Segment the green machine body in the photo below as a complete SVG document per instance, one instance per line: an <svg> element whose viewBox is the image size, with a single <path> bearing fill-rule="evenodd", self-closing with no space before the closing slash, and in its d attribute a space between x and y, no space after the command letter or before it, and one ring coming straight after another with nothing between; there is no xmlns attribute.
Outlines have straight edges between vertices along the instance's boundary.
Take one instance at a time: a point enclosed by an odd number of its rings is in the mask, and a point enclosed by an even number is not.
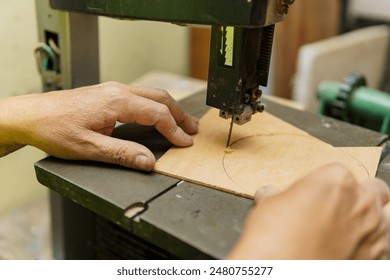
<svg viewBox="0 0 390 280"><path fill-rule="evenodd" d="M345 121L383 133L390 134L390 94L374 89L368 88L364 77L359 73L351 73L345 78L343 83L337 82L325 81L320 84L318 88L317 95L320 103L319 112L321 114Z"/></svg>

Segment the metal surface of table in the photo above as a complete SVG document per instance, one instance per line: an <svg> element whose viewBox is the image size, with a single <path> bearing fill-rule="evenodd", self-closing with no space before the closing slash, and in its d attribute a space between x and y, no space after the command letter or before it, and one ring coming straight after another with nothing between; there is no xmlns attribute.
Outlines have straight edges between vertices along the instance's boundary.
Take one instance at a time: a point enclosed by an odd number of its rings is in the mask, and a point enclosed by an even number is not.
<svg viewBox="0 0 390 280"><path fill-rule="evenodd" d="M246 214L254 201L227 193L199 186L154 173L145 173L107 164L89 162L69 161L49 157L36 163L37 178L43 184L63 196L116 224L128 232L178 258L188 259L207 258L223 258L230 250L241 232ZM307 131L312 135L335 146L377 146L385 144L388 136L315 114L294 110L266 100L267 111ZM171 145L153 128L143 127L133 125L124 125L115 130L114 137L138 141L151 149L158 159ZM181 101L181 104L187 112L199 117L207 111L205 104L205 91ZM385 155L378 169L378 176L389 182L390 156ZM125 213L133 206L142 206L141 211L132 216ZM67 222L72 222L75 217L71 214ZM91 225L88 230L93 231ZM77 229L71 229L77 233Z"/></svg>

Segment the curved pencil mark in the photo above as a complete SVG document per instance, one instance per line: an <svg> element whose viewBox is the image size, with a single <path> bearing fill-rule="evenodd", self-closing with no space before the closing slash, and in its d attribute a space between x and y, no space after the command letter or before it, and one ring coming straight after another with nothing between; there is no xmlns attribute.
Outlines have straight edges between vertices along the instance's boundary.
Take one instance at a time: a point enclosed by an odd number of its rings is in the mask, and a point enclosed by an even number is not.
<svg viewBox="0 0 390 280"><path fill-rule="evenodd" d="M244 137L236 140L237 141L232 142L230 146L228 147L234 146L232 145L236 144L241 141L244 140L251 138L262 136L299 136L304 137L308 136L308 134L304 134L290 133L259 133L261 134L257 134Z"/></svg>
<svg viewBox="0 0 390 280"><path fill-rule="evenodd" d="M304 137L311 136L308 134L285 133L277 133L279 134L273 133L265 133L263 134L257 134L244 137L236 140L237 141L232 142L230 146L228 147L231 147L241 141L251 138L262 136L287 136L285 135L292 136L300 136ZM229 173L226 168L225 163L226 155L229 153L224 153L223 157L222 158L222 165L226 175L232 182L238 186L238 187L243 188L240 184L236 182L232 176ZM365 171L367 174L368 178L370 178L370 175L368 170L366 166L358 159L353 155L348 152L341 149L338 149L343 152L354 159L354 160L358 162L359 166L363 167Z"/></svg>
<svg viewBox="0 0 390 280"><path fill-rule="evenodd" d="M225 164L225 158L227 154L228 153L224 153L222 160L222 165L226 175L230 180L231 181L239 187L242 188L240 185L241 184L239 184L231 177L226 169Z"/></svg>
<svg viewBox="0 0 390 280"><path fill-rule="evenodd" d="M238 143L241 141L251 138L262 136L287 136L285 135L292 136L307 136L305 133L305 135L293 133L277 133L279 134L273 133L259 133L261 134L257 134L244 137L236 140L237 141L232 142L229 148ZM229 173L226 168L225 164L225 160L227 154L229 154L225 152L222 159L222 166L224 170L226 175L230 180L230 181L238 186L238 187L243 188L239 183L237 183Z"/></svg>
<svg viewBox="0 0 390 280"><path fill-rule="evenodd" d="M257 134L244 137L236 140L237 141L232 142L229 148L238 143L241 141L251 138L262 136L272 136L287 135L291 135L300 136L300 134L292 134L294 133L287 134L289 133L283 134L268 133L265 133L261 134ZM222 166L224 170L226 175L230 180L230 181L236 185L241 188L244 188L238 183L237 183L229 173L226 168L225 164L225 160L226 156L228 153L224 153L222 160Z"/></svg>
<svg viewBox="0 0 390 280"><path fill-rule="evenodd" d="M355 156L344 150L340 149L343 152L351 157L358 162L361 167L363 167L367 174L368 178L372 178L371 177L368 170L364 164L358 159Z"/></svg>

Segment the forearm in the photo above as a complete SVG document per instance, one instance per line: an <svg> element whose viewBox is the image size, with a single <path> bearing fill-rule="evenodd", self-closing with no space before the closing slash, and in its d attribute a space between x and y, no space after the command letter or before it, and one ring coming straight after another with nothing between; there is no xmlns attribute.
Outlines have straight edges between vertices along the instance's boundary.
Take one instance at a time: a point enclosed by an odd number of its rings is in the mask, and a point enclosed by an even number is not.
<svg viewBox="0 0 390 280"><path fill-rule="evenodd" d="M1 99L0 102L0 157L4 156L17 150L25 146L19 139L18 141L18 135L16 121L16 115L18 114L16 105L17 103L17 97L8 97L10 98Z"/></svg>

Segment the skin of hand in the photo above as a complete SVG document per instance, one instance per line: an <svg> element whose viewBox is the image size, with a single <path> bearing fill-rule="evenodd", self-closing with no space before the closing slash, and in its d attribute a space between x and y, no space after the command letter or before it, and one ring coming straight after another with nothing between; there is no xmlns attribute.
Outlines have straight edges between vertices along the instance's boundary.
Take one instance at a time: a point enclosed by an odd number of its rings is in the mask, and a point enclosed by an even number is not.
<svg viewBox="0 0 390 280"><path fill-rule="evenodd" d="M348 170L340 164L332 164L315 171L295 183L284 192L275 191L273 187L262 188L256 195L256 204L249 214L247 218L243 233L238 242L228 257L230 259L382 259L388 254L390 239L390 214L389 191L388 187L383 181L376 179L368 180L359 184Z"/></svg>
<svg viewBox="0 0 390 280"><path fill-rule="evenodd" d="M131 168L148 171L154 167L155 159L151 151L142 145L134 142L117 139L110 137L117 121L124 123L135 123L147 126L153 126L173 144L182 147L192 145L192 139L190 135L198 132L198 120L184 112L175 100L165 91L151 88L133 87L114 82L109 82L101 84L69 90L39 94L33 94L7 98L0 101L0 110L1 114L0 125L1 132L0 139L0 157L25 145L33 145L49 154L60 158L78 160L91 160L117 164Z"/></svg>

